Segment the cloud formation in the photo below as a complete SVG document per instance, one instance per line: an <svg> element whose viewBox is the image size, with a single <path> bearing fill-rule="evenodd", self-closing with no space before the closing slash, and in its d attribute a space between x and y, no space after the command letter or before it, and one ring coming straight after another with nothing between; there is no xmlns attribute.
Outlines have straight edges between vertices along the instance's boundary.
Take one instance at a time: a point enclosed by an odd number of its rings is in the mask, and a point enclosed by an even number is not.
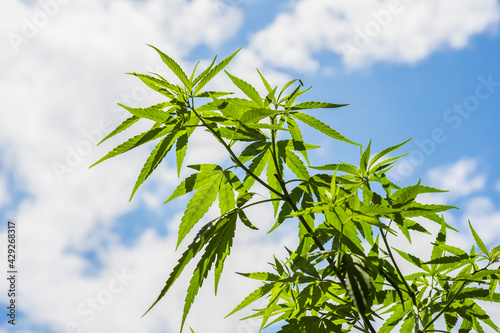
<svg viewBox="0 0 500 333"><path fill-rule="evenodd" d="M273 22L252 37L251 47L255 54L266 62L280 68L292 69L301 72L316 70L320 67L320 63L315 57L323 51L331 52L332 57L340 57L345 67L352 68L368 66L377 62L391 62L413 64L422 60L442 48L464 48L473 36L496 27L500 19L500 8L496 0L488 0L482 1L466 0L458 2L449 0L435 2L422 0L371 0L360 2L347 2L324 0L300 0L289 5L289 10L278 14Z"/></svg>
<svg viewBox="0 0 500 333"><path fill-rule="evenodd" d="M180 254L173 252L181 205L165 208L161 204L177 182L175 171L167 162L161 165L151 179L129 204L129 194L150 146L133 152L90 170L86 168L119 142L124 136L98 147L94 144L123 119L125 114L116 104L147 105L159 99L140 83L121 74L126 71L162 71L165 67L154 52L145 47L145 43L156 45L184 65L192 65L185 58L198 47L218 48L236 35L242 25L243 13L226 1L206 0L139 1L117 0L86 2L55 0L32 2L11 0L0 2L0 89L0 109L7 115L0 123L0 207L7 206L19 224L22 276L20 303L25 316L22 329L30 333L40 326L45 331L70 332L80 328L84 332L162 333L177 331L186 284L181 282L156 309L143 319L138 318L155 298ZM388 10L389 2L367 1L363 6L347 2L307 0L290 3L290 9L277 15L273 23L255 34L232 68L237 75L257 77L255 66L271 74L270 82L283 81L286 77L279 69L312 70L321 67L314 54L326 50L340 55L348 66L368 65L378 61L416 62L443 46L463 47L471 36L492 26L498 19L498 9L495 1L444 1L437 4L422 1L404 2L391 15L391 21L349 64L341 45L355 42L357 28L364 29L376 18L370 12ZM272 239L260 239L261 233L241 234L242 241L228 260L226 276L218 298L213 298L210 280L206 282L187 324L204 332L233 332L244 326L235 319L221 319L256 286L230 272L267 268L265 262L285 244L293 248L293 238L284 231ZM159 218L168 235L163 235L145 219L140 221L147 226L133 236L136 240L133 245L124 245L115 229L122 222L128 228L127 214L162 209ZM209 158L217 162L223 158L219 147L209 143L204 136L196 136L186 159L189 164ZM482 188L482 179L471 178L468 164L455 171L465 185L472 191ZM253 212L263 231L269 227L268 212ZM9 202L10 188L24 194L17 202Z"/></svg>
<svg viewBox="0 0 500 333"><path fill-rule="evenodd" d="M434 185L441 189L447 190L451 191L447 195L451 197L457 197L470 195L474 192L484 189L486 181L486 175L482 173L478 173L478 161L474 159L462 159L455 163L435 168L429 171L428 175Z"/></svg>

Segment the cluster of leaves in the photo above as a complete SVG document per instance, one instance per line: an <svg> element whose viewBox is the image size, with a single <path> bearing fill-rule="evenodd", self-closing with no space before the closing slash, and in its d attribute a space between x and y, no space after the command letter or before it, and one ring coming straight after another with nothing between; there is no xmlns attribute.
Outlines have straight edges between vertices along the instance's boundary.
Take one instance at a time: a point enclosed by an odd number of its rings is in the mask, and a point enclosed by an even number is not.
<svg viewBox="0 0 500 333"><path fill-rule="evenodd" d="M225 68L238 51L216 65L216 58L208 68L196 76L196 66L189 78L173 59L155 48L164 62L178 78L181 84L173 84L157 74L153 76L133 73L149 87L166 97L168 101L145 108L133 108L122 105L132 115L106 137L103 141L123 131L141 119L153 121L151 129L127 140L99 160L96 164L149 142L158 141L143 167L132 192L132 196L174 146L178 174L182 168L190 137L198 129L209 132L227 151L231 164L227 167L211 164L189 165L195 171L176 188L166 202L187 194L191 195L179 227L178 246L217 200L220 212L219 217L203 225L174 268L158 297L149 310L165 295L192 259L200 257L189 283L182 320L183 326L194 299L210 270L214 271L216 293L225 260L230 253L237 224L241 223L250 229L257 230L244 211L253 205L273 205L275 222L271 232L284 223L298 222L298 247L283 261L276 260L272 265L275 271L242 274L250 278L263 281L263 285L248 296L231 313L236 312L262 298L269 301L265 308L256 310L252 317L262 317L261 330L275 322L285 322L280 332L348 332L354 330L366 332L389 332L397 326L401 332L440 332L434 327L443 321L448 331L460 324L460 332L484 332L482 325L486 324L496 331L500 331L476 300L500 301L500 294L495 293L500 270L491 268L499 261L500 247L488 250L471 225L471 230L480 252L476 254L474 247L468 252L445 243L447 230L451 228L438 213L455 207L420 203L416 199L419 194L443 191L419 184L401 188L389 180L387 174L399 157L386 157L407 142L388 148L372 156L371 143L361 150L359 166L341 162L311 168L308 151L319 147L305 142L298 123L308 126L333 139L360 146L305 111L309 109L329 109L345 106L322 102L295 103L296 99L307 91L300 80L289 81L282 89L273 88L259 72L267 93L263 96L250 84L226 71L228 77L247 98L230 97L231 93L201 90ZM413 233L429 233L421 221L440 224L440 230L433 245L430 259L426 261L390 246L388 237L402 233L410 242ZM395 253L418 268L416 273L404 275L395 259ZM256 201L254 189L257 184L270 193L266 199Z"/></svg>

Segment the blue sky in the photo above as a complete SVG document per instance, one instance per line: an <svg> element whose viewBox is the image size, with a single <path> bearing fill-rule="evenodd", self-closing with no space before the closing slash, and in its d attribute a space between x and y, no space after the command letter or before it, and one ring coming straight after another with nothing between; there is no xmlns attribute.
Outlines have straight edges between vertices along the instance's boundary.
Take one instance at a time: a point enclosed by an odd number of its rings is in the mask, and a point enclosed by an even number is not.
<svg viewBox="0 0 500 333"><path fill-rule="evenodd" d="M135 332L178 332L189 269L177 287L146 317L139 318L158 294L180 253L174 253L178 223L187 200L161 205L179 182L172 161L167 159L129 204L129 194L150 148L145 147L88 170L89 166L127 136L122 136L96 148L94 143L127 116L115 104L146 106L162 100L124 72L167 71L148 44L155 45L189 69L200 59L205 66L216 54L223 58L243 46L228 71L259 85L256 66L276 85L298 77L311 89L306 99L351 104L342 109L314 111L315 115L351 139L365 145L371 140L375 151L414 137L400 152L410 152L391 173L403 186L419 181L451 191L444 195L426 196L420 200L456 205L462 209L445 214L448 222L463 231L469 218L489 245L500 243L500 151L498 147L500 116L500 3L495 0L430 1L418 0L383 0L351 1L311 0L279 1L247 0L185 0L159 1L106 0L93 2L62 0L31 1L9 0L0 3L0 108L4 115L0 124L0 180L1 258L5 258L6 220L17 220L19 235L19 315L16 327L0 322L0 333L9 332ZM264 270L273 253L284 256L283 244L294 245L293 225L289 225L270 238L263 232L241 232L227 265L218 296L214 298L211 280L206 282L186 323L198 332L258 332L258 328L253 322L239 323L237 318L222 318L258 285L232 272ZM315 136L310 139L324 148L313 156L316 165L342 161L357 162L359 151L355 146L329 142L325 137ZM222 150L205 136L196 136L186 162L227 162ZM270 209L249 212L263 230L271 226ZM466 231L449 237L454 244L469 249L473 241ZM233 89L223 74L212 85L221 90ZM425 256L424 238L416 240L411 251ZM2 282L0 304L3 309L7 286ZM486 303L485 308L499 312L499 308ZM402 240L395 240L401 246L410 246Z"/></svg>

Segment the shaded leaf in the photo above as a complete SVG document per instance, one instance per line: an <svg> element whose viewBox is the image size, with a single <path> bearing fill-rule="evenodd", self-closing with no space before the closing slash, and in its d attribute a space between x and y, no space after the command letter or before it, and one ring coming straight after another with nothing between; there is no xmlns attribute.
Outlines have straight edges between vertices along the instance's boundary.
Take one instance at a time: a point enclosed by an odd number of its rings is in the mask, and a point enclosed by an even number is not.
<svg viewBox="0 0 500 333"><path fill-rule="evenodd" d="M371 303L370 301L373 288L372 281L365 262L357 256L349 253L345 253L342 259L343 261L342 270L345 275L345 282L347 291L349 294L360 314L365 314L370 308Z"/></svg>

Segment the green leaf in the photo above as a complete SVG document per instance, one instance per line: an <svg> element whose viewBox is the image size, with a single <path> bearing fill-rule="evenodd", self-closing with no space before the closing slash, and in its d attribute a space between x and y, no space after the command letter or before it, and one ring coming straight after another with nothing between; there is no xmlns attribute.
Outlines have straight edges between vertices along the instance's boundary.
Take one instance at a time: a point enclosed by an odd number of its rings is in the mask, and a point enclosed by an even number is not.
<svg viewBox="0 0 500 333"><path fill-rule="evenodd" d="M370 168L380 159L391 152L399 148L411 140L411 138L397 145L392 146L385 149L375 155L371 160L368 167Z"/></svg>
<svg viewBox="0 0 500 333"><path fill-rule="evenodd" d="M92 167L108 159L128 151L141 145L156 139L165 135L171 131L175 126L167 126L165 127L154 127L150 130L142 133L129 139L116 147L103 157L89 167Z"/></svg>
<svg viewBox="0 0 500 333"><path fill-rule="evenodd" d="M368 205L362 205L357 209L355 209L355 211L365 215L378 217L379 216L390 213L397 212L398 210L388 206L384 206L376 204L372 204Z"/></svg>
<svg viewBox="0 0 500 333"><path fill-rule="evenodd" d="M404 156L408 155L409 154L405 154L397 156L396 156L380 162L369 169L370 174L382 173L383 172L384 173L391 169L395 162L395 161Z"/></svg>
<svg viewBox="0 0 500 333"><path fill-rule="evenodd" d="M341 238L341 243L347 247L351 251L359 255L363 255L363 250L362 242L358 235L358 231L355 224L349 221L353 216L340 207L335 207L334 211L328 210L324 212L324 214L329 226L335 230L337 234L339 234Z"/></svg>
<svg viewBox="0 0 500 333"><path fill-rule="evenodd" d="M221 167L214 165L204 165L205 167L210 166L210 169L205 168L202 172L196 173L189 176L179 185L177 187L171 195L165 202L166 203L172 200L188 193L199 188L212 181L213 177L217 174L210 172L216 170L222 171Z"/></svg>
<svg viewBox="0 0 500 333"><path fill-rule="evenodd" d="M209 91L205 91L194 95L194 97L203 98L217 98L222 97L233 94L234 93L228 92ZM198 110L199 112L199 107Z"/></svg>
<svg viewBox="0 0 500 333"><path fill-rule="evenodd" d="M216 60L217 60L217 55L216 55L209 66L193 80L191 77L190 81L191 81L193 86L194 86L210 72L214 65ZM201 88L196 87L194 94L196 94L203 86L199 87ZM195 74L195 70L194 69L193 74ZM197 64L198 65L199 61Z"/></svg>
<svg viewBox="0 0 500 333"><path fill-rule="evenodd" d="M255 272L251 273L236 273L238 274L246 277L251 279L265 281L270 281L275 282L280 280L281 279L278 275L266 272Z"/></svg>
<svg viewBox="0 0 500 333"><path fill-rule="evenodd" d="M433 259L430 261L426 262L426 264L440 264L457 263L459 262L468 263L469 257L469 255L465 254L466 255L456 256L445 256Z"/></svg>
<svg viewBox="0 0 500 333"><path fill-rule="evenodd" d="M420 179L419 182L415 185L409 186L401 189L392 194L391 198L393 201L393 206L397 206L396 205L400 206L405 205L415 200L416 196L420 193Z"/></svg>
<svg viewBox="0 0 500 333"><path fill-rule="evenodd" d="M279 310L279 307L277 305L281 295L284 289L284 284L280 283L276 283L271 291L270 301L269 302L267 306L264 310L264 312L262 316L262 323L260 328L260 332L265 327L266 323L276 310Z"/></svg>
<svg viewBox="0 0 500 333"><path fill-rule="evenodd" d="M247 111L244 112L239 120L242 123L247 124L251 123L255 123L269 116L270 116L274 115L282 111L276 111L268 109L262 108L258 108L260 109L251 109Z"/></svg>
<svg viewBox="0 0 500 333"><path fill-rule="evenodd" d="M250 128L245 125L241 125L237 127L222 127L218 129L218 134L222 137L232 141L265 141L266 137L262 133L261 131Z"/></svg>
<svg viewBox="0 0 500 333"><path fill-rule="evenodd" d="M264 105L262 99L256 89L248 83L247 82L232 75L229 72L225 71L226 73L234 84L246 95L253 101L255 102L258 107L263 107Z"/></svg>
<svg viewBox="0 0 500 333"><path fill-rule="evenodd" d="M290 110L302 110L309 109L328 108L335 108L347 106L350 104L335 104L323 102L309 101L297 104L291 107Z"/></svg>
<svg viewBox="0 0 500 333"><path fill-rule="evenodd" d="M190 282L185 300L181 327L181 331L191 307L197 294L208 274L214 262L216 263L215 274L215 291L217 294L217 287L222 270L224 261L229 254L235 230L236 222L236 214L232 214L224 218L224 222L214 235L210 240L201 259L198 263Z"/></svg>
<svg viewBox="0 0 500 333"><path fill-rule="evenodd" d="M254 101L242 98L234 97L230 98L228 98L221 100L220 101L220 102L225 103L230 106L240 109L246 109L257 108L256 104Z"/></svg>
<svg viewBox="0 0 500 333"><path fill-rule="evenodd" d="M196 65L195 65L191 75L189 79L189 81L192 83L190 84L194 84L193 82L194 76L196 72L197 68L200 63L200 61L197 61Z"/></svg>
<svg viewBox="0 0 500 333"><path fill-rule="evenodd" d="M110 133L100 141L97 145L99 145L105 141L123 131L128 128L139 120L140 118L134 115L131 116L124 121L118 126Z"/></svg>
<svg viewBox="0 0 500 333"><path fill-rule="evenodd" d="M489 256L489 252L487 248L484 243L473 228L472 225L469 220L468 222L473 236L476 243L483 253Z"/></svg>
<svg viewBox="0 0 500 333"><path fill-rule="evenodd" d="M379 330L378 333L387 333L392 331L399 322L403 319L407 312L404 308L402 304L398 304L391 308L392 315L387 319ZM405 328L407 331L408 327L408 323L407 322ZM404 332L403 329L399 332ZM411 332L412 330L408 331Z"/></svg>
<svg viewBox="0 0 500 333"><path fill-rule="evenodd" d="M289 115L286 116L287 127L293 140L297 142L304 143L304 139L303 138L300 130L297 124L293 118ZM301 153L305 159L308 164L310 164L310 162L306 150L302 150Z"/></svg>
<svg viewBox="0 0 500 333"><path fill-rule="evenodd" d="M117 104L122 107L137 117L149 119L159 123L163 123L169 119L169 113L162 110L164 108L173 104L169 103L162 103L146 108L131 108L119 103Z"/></svg>
<svg viewBox="0 0 500 333"><path fill-rule="evenodd" d="M205 214L211 206L217 197L221 179L223 173L219 171L215 171L210 182L205 184L197 190L197 191L190 200L182 217L178 232L178 237L177 248L185 237L194 226Z"/></svg>
<svg viewBox="0 0 500 333"><path fill-rule="evenodd" d="M246 307L252 303L263 297L265 295L269 293L274 288L275 284L276 283L270 283L262 286L258 288L251 293L234 309L224 318L226 318L235 313Z"/></svg>
<svg viewBox="0 0 500 333"><path fill-rule="evenodd" d="M434 213L445 211L451 209L457 209L457 207L445 205L421 204L417 202L413 201L405 206L405 211L401 212L401 216L406 217L404 218L423 216L434 221L438 221L440 224L441 218Z"/></svg>
<svg viewBox="0 0 500 333"><path fill-rule="evenodd" d="M470 320L468 319L473 319L469 316L461 318L463 319L462 323L458 332L461 333L467 333L471 331L473 327L473 322Z"/></svg>
<svg viewBox="0 0 500 333"><path fill-rule="evenodd" d="M444 244L437 244L439 248L443 249L443 250L456 256L460 256L464 255L468 256L468 254L463 250L457 247L452 246Z"/></svg>
<svg viewBox="0 0 500 333"><path fill-rule="evenodd" d="M281 194L282 190L278 179L283 173L283 167L282 160L277 156L277 164L276 166L273 160L272 155L273 154L271 150L269 150L267 156L268 154L268 162L266 171L267 175L267 182L270 187L274 189ZM274 217L277 213L279 208L280 201L275 200L280 198L275 192L270 191L270 195L271 199L275 199L272 203L274 210Z"/></svg>
<svg viewBox="0 0 500 333"><path fill-rule="evenodd" d="M307 169L302 161L293 151L289 150L284 150L285 163L290 169L299 179L304 180L308 180L310 177L309 173Z"/></svg>
<svg viewBox="0 0 500 333"><path fill-rule="evenodd" d="M365 151L363 152L361 147L360 149L361 151L360 168L359 168L364 176L366 176L368 171L367 169L368 161L370 156L371 146L371 139Z"/></svg>
<svg viewBox="0 0 500 333"><path fill-rule="evenodd" d="M442 245L445 244L446 240L446 236L447 230L446 224L444 220L444 218L442 218L442 220L441 227L437 236L434 245L433 243L433 248L431 256L431 260L433 260L439 258L443 255L443 251L445 251L438 245Z"/></svg>
<svg viewBox="0 0 500 333"><path fill-rule="evenodd" d="M137 77L150 88L154 90L171 99L173 99L177 96L172 92L177 92L178 88L174 85L162 79L160 79L147 75L143 74L139 74L135 73L126 73Z"/></svg>
<svg viewBox="0 0 500 333"><path fill-rule="evenodd" d="M187 152L188 142L189 137L193 131L191 130L183 130L179 135L179 137L176 143L176 160L177 174L179 178L183 162Z"/></svg>
<svg viewBox="0 0 500 333"><path fill-rule="evenodd" d="M235 52L215 66L213 69L210 69L215 61L215 59L211 66L206 71L202 73L194 80L193 84L195 84L199 82L196 86L194 93L198 93L209 81L223 69L227 66L234 57L241 49L240 47L239 49L235 51Z"/></svg>
<svg viewBox="0 0 500 333"><path fill-rule="evenodd" d="M180 275L185 267L203 248L214 235L227 221L226 219L220 217L203 226L198 233L193 242L189 245L187 249L182 255L177 264L172 271L164 287L155 301L150 307L143 315L147 314L163 297Z"/></svg>
<svg viewBox="0 0 500 333"><path fill-rule="evenodd" d="M292 93L284 98L286 101L284 106L286 110L290 110L291 105L292 106L296 99L298 97L307 91L300 91L300 90L303 85L302 81L300 80L298 80L300 84L296 88Z"/></svg>
<svg viewBox="0 0 500 333"><path fill-rule="evenodd" d="M365 314L369 311L371 302L370 302L373 286L368 269L364 261L357 256L350 253L345 253L342 260L342 270L345 275L345 282L347 291L353 302L360 314Z"/></svg>
<svg viewBox="0 0 500 333"><path fill-rule="evenodd" d="M184 129L179 133L179 137L176 143L176 162L178 178L180 176L181 168L185 157L187 152L188 142L189 138L194 131L199 121L197 117L193 117L184 124Z"/></svg>
<svg viewBox="0 0 500 333"><path fill-rule="evenodd" d="M259 230L259 228L255 227L250 221L242 209L238 212L238 216L240 219L244 224L244 225L253 230Z"/></svg>
<svg viewBox="0 0 500 333"><path fill-rule="evenodd" d="M430 272L430 270L429 268L421 259L406 252L393 248L399 255L409 262L422 269L428 272Z"/></svg>
<svg viewBox="0 0 500 333"><path fill-rule="evenodd" d="M187 76L180 66L171 58L155 47L151 45L148 45L153 48L158 52L161 57L163 61L182 82L189 91L191 88L191 84Z"/></svg>
<svg viewBox="0 0 500 333"><path fill-rule="evenodd" d="M226 171L224 174L224 178L220 184L219 193L219 204L220 214L224 214L232 209L236 208L236 203L234 190L229 180L227 180L231 177L231 173Z"/></svg>
<svg viewBox="0 0 500 333"><path fill-rule="evenodd" d="M312 166L311 168L318 170L322 170L327 171L325 170L332 171L336 171L336 170L344 172L351 174L355 176L361 177L361 175L358 168L350 164L344 163L338 163L334 164L329 164L322 166Z"/></svg>
<svg viewBox="0 0 500 333"><path fill-rule="evenodd" d="M303 85L301 81L297 79L293 79L284 85L278 97L280 105L285 99L286 101L287 97L285 97L282 99L280 99L280 98L286 89L291 86L291 85L297 81L299 81L301 86Z"/></svg>
<svg viewBox="0 0 500 333"><path fill-rule="evenodd" d="M248 128L259 129L265 129L272 130L276 131L281 130L287 131L287 129L282 126L278 125L274 125L262 123L247 123L246 126L250 127Z"/></svg>
<svg viewBox="0 0 500 333"><path fill-rule="evenodd" d="M495 292L496 288L499 283L499 280L497 279L493 279L490 281L489 288L489 301L492 302L493 302L495 296Z"/></svg>
<svg viewBox="0 0 500 333"><path fill-rule="evenodd" d="M278 215L276 219L275 223L267 233L269 234L273 231L283 223L285 219L289 218L293 210L291 205L287 202L285 201L282 205ZM293 202L298 203L302 197L304 192L303 191L300 187L296 187L290 192L290 196L293 201Z"/></svg>
<svg viewBox="0 0 500 333"><path fill-rule="evenodd" d="M242 163L245 163L251 160L254 160L255 157L270 147L270 144L265 142L258 141L250 144L245 147L238 158Z"/></svg>
<svg viewBox="0 0 500 333"><path fill-rule="evenodd" d="M456 325L458 321L458 315L454 312L445 312L444 315L445 322L446 324L447 330L451 331Z"/></svg>
<svg viewBox="0 0 500 333"><path fill-rule="evenodd" d="M257 71L265 87L268 92L269 93L273 91L273 90L267 81L258 69L257 70Z"/></svg>
<svg viewBox="0 0 500 333"><path fill-rule="evenodd" d="M335 130L326 124L317 119L310 115L302 113L297 112L297 113L292 114L293 117L301 121L315 129L332 138L337 140L342 141L353 144L360 145L346 138L339 133Z"/></svg>
<svg viewBox="0 0 500 333"><path fill-rule="evenodd" d="M135 193L140 186L151 174L156 168L166 155L171 148L175 141L178 135L178 132L172 132L158 143L151 153L143 167L141 171L135 184L129 200L133 200L132 199Z"/></svg>
<svg viewBox="0 0 500 333"><path fill-rule="evenodd" d="M269 149L269 145L266 145L265 149L258 155L254 158L252 162L248 167L249 171L253 173L257 177L259 177L268 164L272 164L272 157L271 153ZM247 174L244 181L244 188L248 191L252 187L256 180L255 178Z"/></svg>

